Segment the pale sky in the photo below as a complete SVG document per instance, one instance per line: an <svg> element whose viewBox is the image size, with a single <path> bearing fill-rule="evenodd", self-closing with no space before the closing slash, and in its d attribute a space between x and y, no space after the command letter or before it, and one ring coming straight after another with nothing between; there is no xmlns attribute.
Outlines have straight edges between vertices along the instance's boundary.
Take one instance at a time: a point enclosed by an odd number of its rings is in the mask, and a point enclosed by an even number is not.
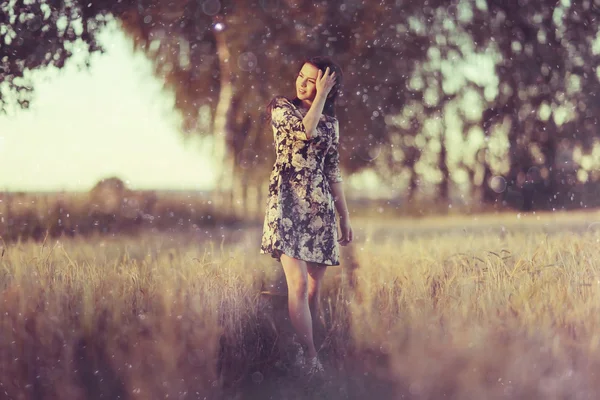
<svg viewBox="0 0 600 400"><path fill-rule="evenodd" d="M205 190L213 187L215 176L210 157L211 147L198 139L184 143L173 107L174 97L161 91L161 81L152 76L151 65L144 55L133 53L131 43L120 31L115 30L103 36L102 42L107 50L106 54L94 56L90 70L77 71L74 63L68 64L63 71L51 73L35 73L35 97L29 110L16 110L8 116L0 116L0 190L25 191L88 190L104 177L119 176L131 189L166 189ZM43 81L42 75L53 75L48 81Z"/></svg>

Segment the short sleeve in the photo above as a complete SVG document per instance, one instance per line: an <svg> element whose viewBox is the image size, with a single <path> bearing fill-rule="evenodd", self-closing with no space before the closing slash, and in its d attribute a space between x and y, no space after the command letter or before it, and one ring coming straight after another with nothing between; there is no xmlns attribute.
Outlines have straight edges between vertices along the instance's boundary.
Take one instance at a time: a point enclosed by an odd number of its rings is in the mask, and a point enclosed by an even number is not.
<svg viewBox="0 0 600 400"><path fill-rule="evenodd" d="M343 181L339 164L339 123L337 118L334 123L335 131L332 142L325 156L324 163L324 172L327 178L330 183L337 183Z"/></svg>
<svg viewBox="0 0 600 400"><path fill-rule="evenodd" d="M302 119L293 106L286 98L280 96L273 99L273 106L271 112L271 125L280 132L290 136L295 139L305 141L309 140Z"/></svg>

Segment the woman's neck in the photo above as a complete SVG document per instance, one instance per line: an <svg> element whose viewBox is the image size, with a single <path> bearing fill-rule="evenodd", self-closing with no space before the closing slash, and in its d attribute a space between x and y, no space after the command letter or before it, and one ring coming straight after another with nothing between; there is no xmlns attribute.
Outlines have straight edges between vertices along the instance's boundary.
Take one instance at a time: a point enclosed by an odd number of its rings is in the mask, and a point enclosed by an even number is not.
<svg viewBox="0 0 600 400"><path fill-rule="evenodd" d="M312 104L312 100L302 100L300 104L303 109L309 110Z"/></svg>

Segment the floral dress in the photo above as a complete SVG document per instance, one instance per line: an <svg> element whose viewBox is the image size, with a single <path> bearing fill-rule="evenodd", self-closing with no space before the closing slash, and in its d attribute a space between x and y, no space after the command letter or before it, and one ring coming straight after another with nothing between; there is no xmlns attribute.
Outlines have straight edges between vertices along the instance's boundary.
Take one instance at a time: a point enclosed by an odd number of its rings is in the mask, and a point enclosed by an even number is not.
<svg viewBox="0 0 600 400"><path fill-rule="evenodd" d="M269 254L280 262L281 253L300 260L328 265L339 265L339 255L338 234L334 202L330 184L342 181L339 165L339 121L333 117L322 115L317 125L317 134L308 140L302 120L308 110L296 106L284 97L278 96L274 100L271 116L271 120L277 156L270 178L268 198L263 228L260 253Z"/></svg>

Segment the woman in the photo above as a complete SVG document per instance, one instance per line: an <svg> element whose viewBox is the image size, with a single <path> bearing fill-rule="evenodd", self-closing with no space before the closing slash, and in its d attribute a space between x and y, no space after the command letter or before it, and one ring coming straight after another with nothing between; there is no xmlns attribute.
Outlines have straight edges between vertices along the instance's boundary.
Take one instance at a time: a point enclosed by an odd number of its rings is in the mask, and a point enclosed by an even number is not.
<svg viewBox="0 0 600 400"><path fill-rule="evenodd" d="M318 321L318 308L321 283L327 267L340 265L338 244L344 246L352 242L353 236L339 168L339 122L335 115L335 103L342 81L342 72L339 66L325 57L315 57L305 61L296 78L296 96L292 101L280 95L273 99L267 109L273 131L277 157L270 177L269 192L260 253L269 254L282 264L288 287L288 305L291 322L307 352L304 360L302 350L297 361L308 367L310 373L324 372L313 341L313 321ZM335 213L337 209L341 234L339 240Z"/></svg>

